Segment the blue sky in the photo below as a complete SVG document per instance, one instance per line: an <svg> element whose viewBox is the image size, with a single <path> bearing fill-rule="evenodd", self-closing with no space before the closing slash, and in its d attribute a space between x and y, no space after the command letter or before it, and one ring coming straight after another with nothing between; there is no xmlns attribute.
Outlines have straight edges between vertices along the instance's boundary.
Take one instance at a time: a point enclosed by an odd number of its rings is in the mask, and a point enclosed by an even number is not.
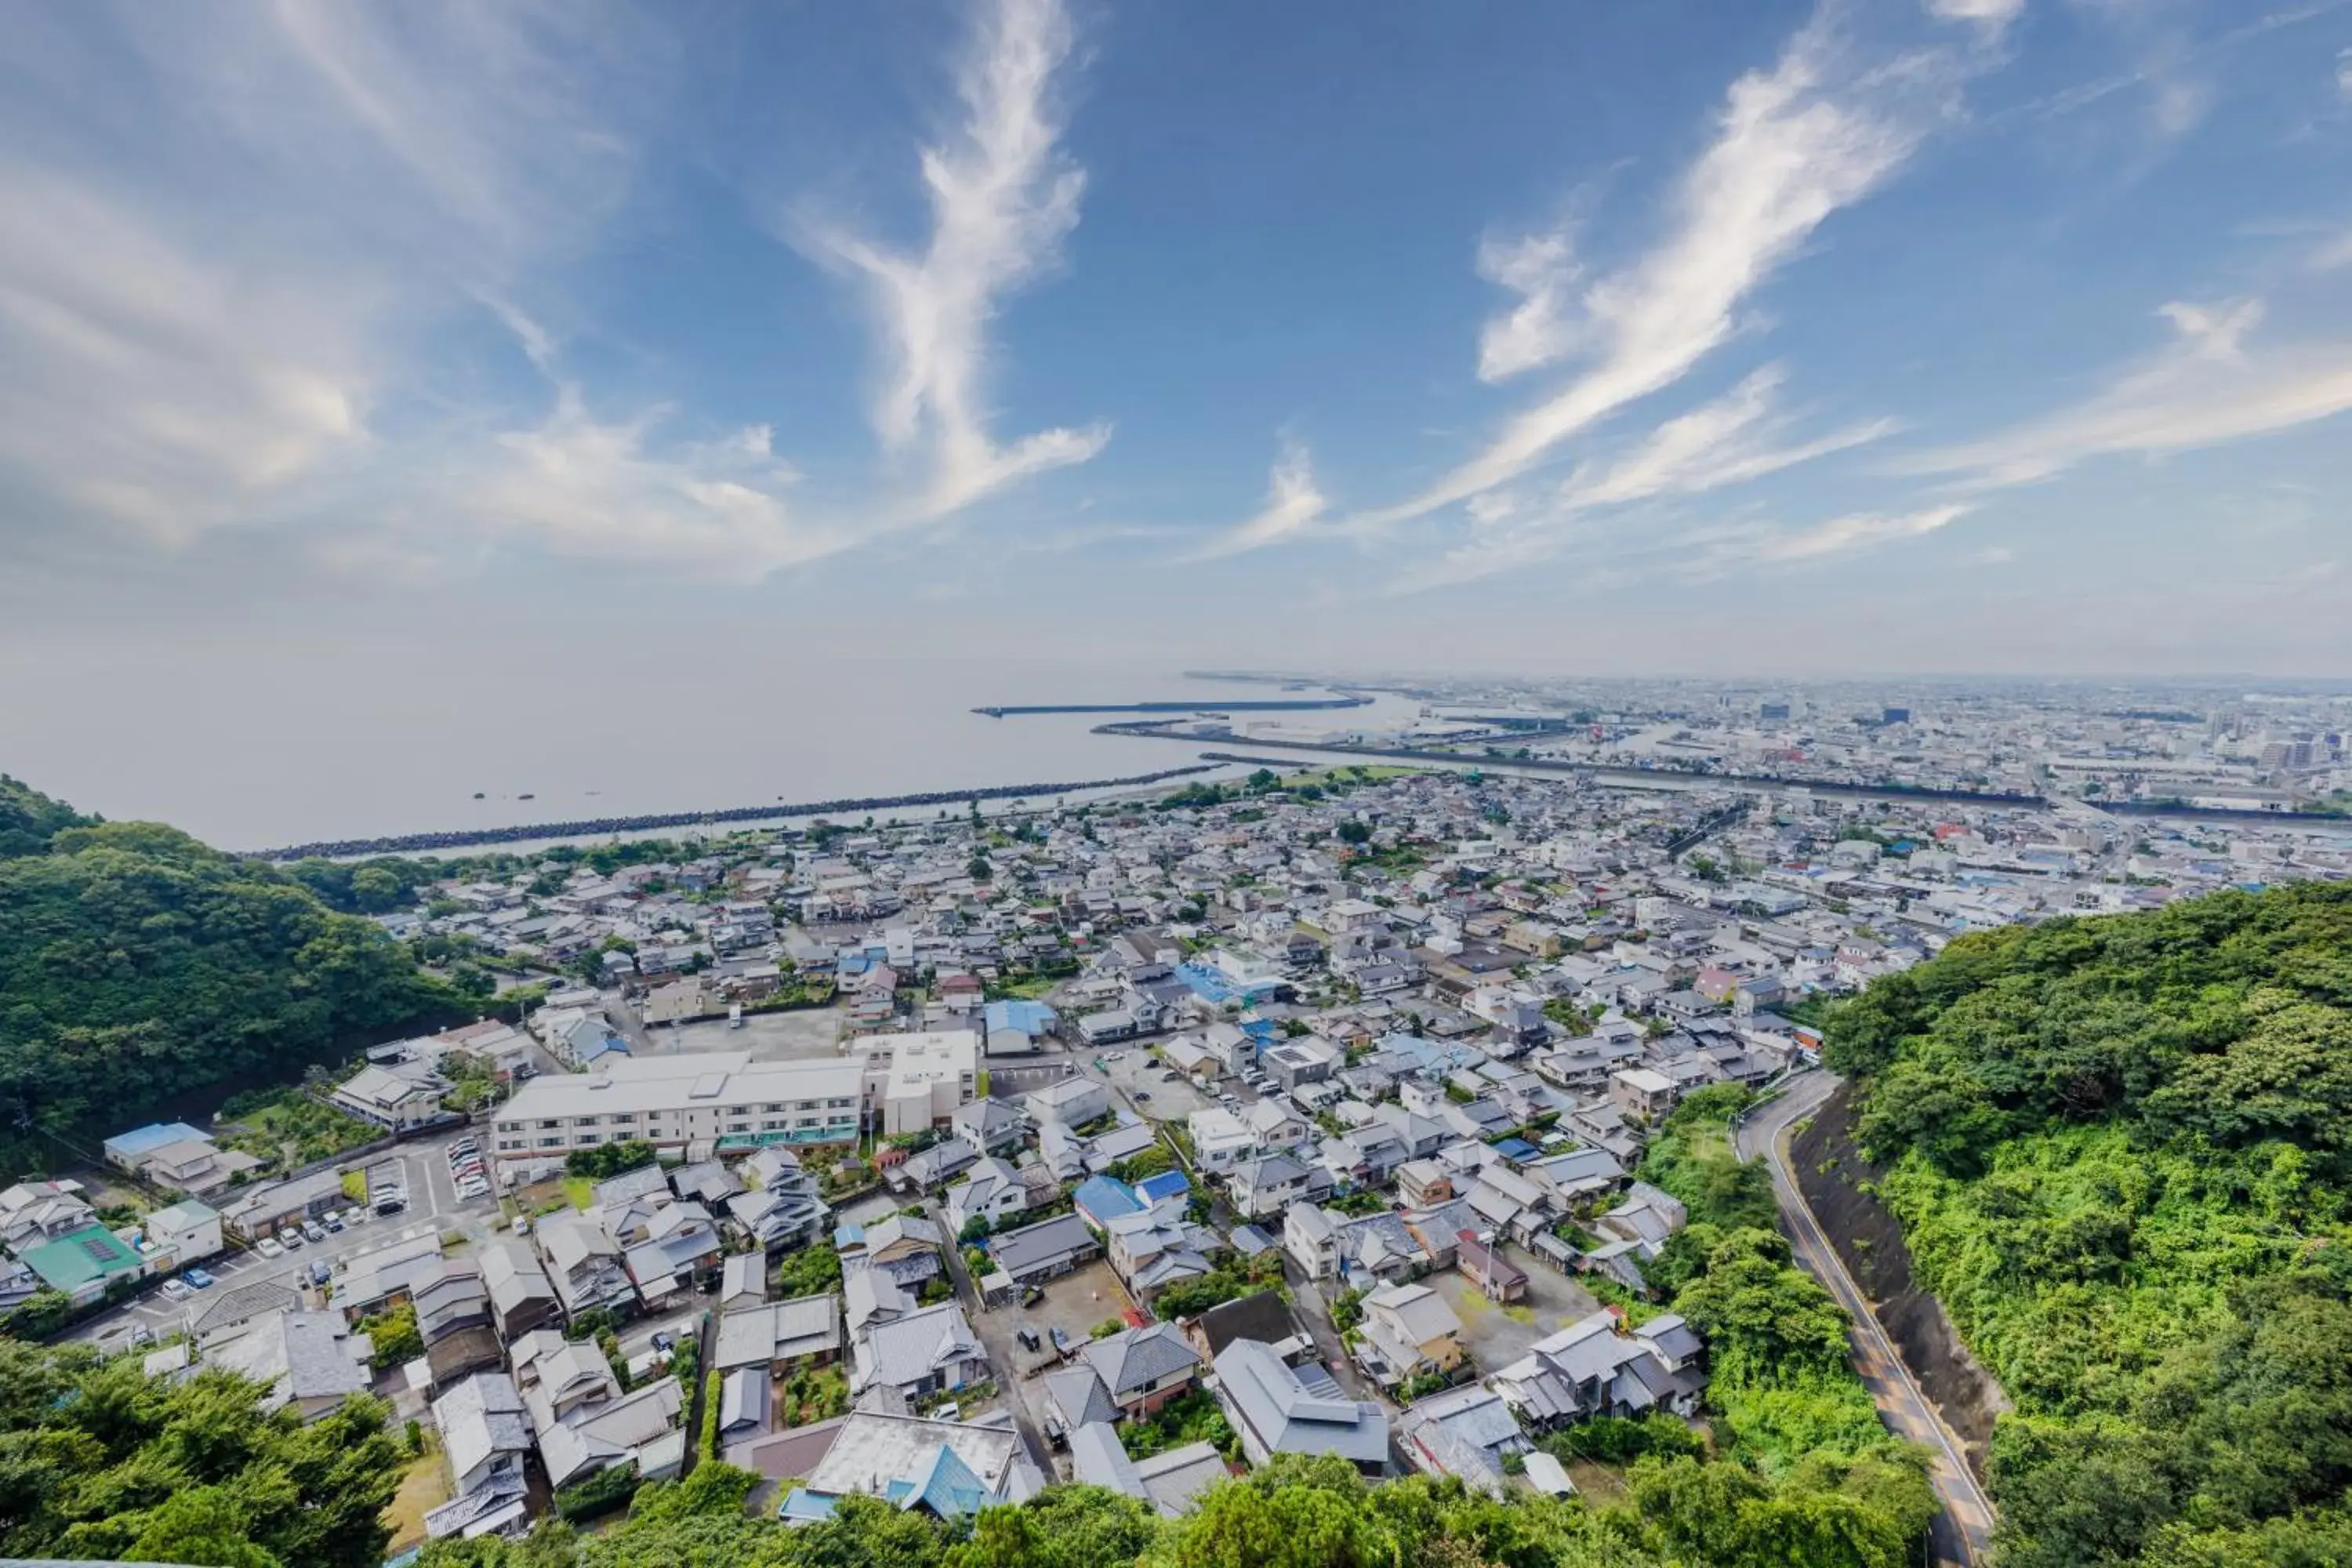
<svg viewBox="0 0 2352 1568"><path fill-rule="evenodd" d="M918 654L1102 647L1181 662L1560 668L2343 672L2352 410L2352 5L2189 0L1890 0L1469 4L975 1L966 5L282 4L14 5L0 60L0 662L40 662L78 637L148 642L194 668L220 639L266 635L330 668L381 646L363 632L575 638L590 657L620 616L677 634L884 624Z"/></svg>

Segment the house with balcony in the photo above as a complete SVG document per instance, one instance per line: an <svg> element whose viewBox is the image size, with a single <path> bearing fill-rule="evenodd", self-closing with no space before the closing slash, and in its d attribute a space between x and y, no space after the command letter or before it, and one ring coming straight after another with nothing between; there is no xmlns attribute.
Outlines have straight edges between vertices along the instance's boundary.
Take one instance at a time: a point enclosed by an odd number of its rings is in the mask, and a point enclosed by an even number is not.
<svg viewBox="0 0 2352 1568"><path fill-rule="evenodd" d="M1460 1341L1462 1323L1450 1306L1433 1289L1417 1282L1384 1286L1362 1298L1364 1319L1358 1342L1357 1358L1381 1385L1392 1388L1419 1377L1449 1374L1463 1364L1465 1355Z"/></svg>
<svg viewBox="0 0 2352 1568"><path fill-rule="evenodd" d="M1328 1171L1319 1164L1309 1164L1285 1152L1241 1161L1227 1173L1227 1188L1234 1208L1253 1220L1285 1212L1293 1204L1315 1204L1329 1197L1333 1184Z"/></svg>

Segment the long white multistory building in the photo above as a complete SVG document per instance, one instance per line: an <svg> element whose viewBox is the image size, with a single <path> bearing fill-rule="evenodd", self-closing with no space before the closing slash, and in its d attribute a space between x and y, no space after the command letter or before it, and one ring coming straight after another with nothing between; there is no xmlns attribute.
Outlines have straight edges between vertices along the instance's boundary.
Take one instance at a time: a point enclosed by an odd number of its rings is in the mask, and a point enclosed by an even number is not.
<svg viewBox="0 0 2352 1568"><path fill-rule="evenodd" d="M591 1072L545 1075L530 1080L496 1115L490 1153L502 1168L561 1161L572 1151L638 1139L674 1159L700 1160L774 1145L794 1147L855 1144L870 1118L885 1134L916 1131L945 1120L976 1095L977 1037L964 1031L867 1037L850 1058L757 1062L746 1052L685 1053L641 1058L608 1055Z"/></svg>

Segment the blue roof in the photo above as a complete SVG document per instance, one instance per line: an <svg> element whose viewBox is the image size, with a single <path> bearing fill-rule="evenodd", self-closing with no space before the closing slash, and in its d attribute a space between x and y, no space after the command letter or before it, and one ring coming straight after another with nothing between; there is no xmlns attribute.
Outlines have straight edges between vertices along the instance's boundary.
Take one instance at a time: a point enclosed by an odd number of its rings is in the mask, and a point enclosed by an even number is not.
<svg viewBox="0 0 2352 1568"><path fill-rule="evenodd" d="M105 1139L104 1143L109 1152L131 1158L184 1141L211 1142L211 1135L184 1122L152 1123Z"/></svg>
<svg viewBox="0 0 2352 1568"><path fill-rule="evenodd" d="M1540 1152L1536 1146L1516 1137L1510 1137L1490 1145L1508 1159L1520 1160Z"/></svg>
<svg viewBox="0 0 2352 1568"><path fill-rule="evenodd" d="M1209 965L1188 962L1176 966L1174 972L1177 978L1197 994L1212 1003L1220 1005L1237 998L1238 993L1223 973Z"/></svg>
<svg viewBox="0 0 2352 1568"><path fill-rule="evenodd" d="M833 1238L835 1250L864 1244L864 1228L861 1225L850 1223L840 1226L835 1230Z"/></svg>
<svg viewBox="0 0 2352 1568"><path fill-rule="evenodd" d="M1139 1212L1145 1206L1128 1185L1110 1177L1097 1175L1081 1184L1074 1192L1073 1200L1076 1207L1099 1223Z"/></svg>
<svg viewBox="0 0 2352 1568"><path fill-rule="evenodd" d="M1135 1192L1146 1205L1169 1197L1181 1195L1191 1191L1189 1180L1181 1171L1171 1170L1147 1178L1136 1184Z"/></svg>
<svg viewBox="0 0 2352 1568"><path fill-rule="evenodd" d="M1014 1030L1034 1036L1050 1032L1057 1020L1054 1009L1041 1002L1014 999L988 1003L983 1008L983 1021L988 1031Z"/></svg>
<svg viewBox="0 0 2352 1568"><path fill-rule="evenodd" d="M953 1520L975 1514L991 1500L990 1493L949 1445L941 1442L925 1466L908 1477L890 1480L884 1496L902 1509L926 1507L941 1520Z"/></svg>

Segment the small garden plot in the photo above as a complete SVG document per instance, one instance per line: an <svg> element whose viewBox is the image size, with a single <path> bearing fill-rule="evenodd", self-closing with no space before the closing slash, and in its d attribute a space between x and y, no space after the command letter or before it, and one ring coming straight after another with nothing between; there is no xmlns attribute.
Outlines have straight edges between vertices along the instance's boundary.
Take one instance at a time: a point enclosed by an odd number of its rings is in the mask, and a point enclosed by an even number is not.
<svg viewBox="0 0 2352 1568"><path fill-rule="evenodd" d="M222 1108L217 1142L224 1147L243 1151L263 1160L272 1171L289 1170L327 1160L382 1138L383 1130L312 1097L300 1088L289 1087L235 1097Z"/></svg>

